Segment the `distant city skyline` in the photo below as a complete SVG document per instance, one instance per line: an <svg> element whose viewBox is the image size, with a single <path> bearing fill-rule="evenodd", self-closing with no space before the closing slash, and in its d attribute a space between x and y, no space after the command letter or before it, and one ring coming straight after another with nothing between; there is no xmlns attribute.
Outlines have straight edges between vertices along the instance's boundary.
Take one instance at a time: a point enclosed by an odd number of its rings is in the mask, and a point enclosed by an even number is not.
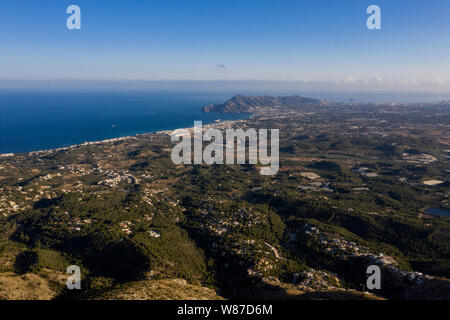
<svg viewBox="0 0 450 320"><path fill-rule="evenodd" d="M32 86L43 80L48 82L64 80L67 85L85 81L101 87L114 82L128 86L144 81L160 81L202 82L219 81L234 82L248 85L245 90L276 82L280 88L306 90L355 91L450 92L450 2L446 0L425 1L421 0L368 1L364 0L329 1L269 0L196 1L178 0L155 1L83 0L13 0L4 0L0 4L0 88ZM367 7L374 4L381 8L382 30L367 30ZM81 30L68 30L66 25L68 5L78 5L81 9Z"/></svg>

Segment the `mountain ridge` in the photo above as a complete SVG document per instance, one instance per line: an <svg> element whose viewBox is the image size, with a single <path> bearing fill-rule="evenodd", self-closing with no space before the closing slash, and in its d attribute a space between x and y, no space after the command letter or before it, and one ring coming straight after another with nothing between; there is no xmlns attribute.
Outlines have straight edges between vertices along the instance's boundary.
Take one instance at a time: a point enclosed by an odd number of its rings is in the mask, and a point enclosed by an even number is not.
<svg viewBox="0 0 450 320"><path fill-rule="evenodd" d="M283 96L277 96L277 97L268 95L256 96L236 95L222 104L211 104L202 108L203 112L237 113L254 113L263 108L296 109L316 105L323 105L325 101L312 98L304 97L299 95Z"/></svg>

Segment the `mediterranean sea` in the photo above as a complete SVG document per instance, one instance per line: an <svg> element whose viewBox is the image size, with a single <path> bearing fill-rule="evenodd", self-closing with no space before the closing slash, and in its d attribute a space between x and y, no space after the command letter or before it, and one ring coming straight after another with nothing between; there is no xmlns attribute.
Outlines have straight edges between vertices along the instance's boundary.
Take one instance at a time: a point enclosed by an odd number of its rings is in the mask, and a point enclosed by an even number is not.
<svg viewBox="0 0 450 320"><path fill-rule="evenodd" d="M234 114L202 113L201 108L206 105L213 103L222 103L232 97L232 94L189 93L177 92L117 91L33 90L0 90L0 154L26 152L64 147L90 141L96 141L125 136L186 127L192 127L195 120L200 120L204 123L211 123L218 119L225 120L234 120L246 118L250 115Z"/></svg>

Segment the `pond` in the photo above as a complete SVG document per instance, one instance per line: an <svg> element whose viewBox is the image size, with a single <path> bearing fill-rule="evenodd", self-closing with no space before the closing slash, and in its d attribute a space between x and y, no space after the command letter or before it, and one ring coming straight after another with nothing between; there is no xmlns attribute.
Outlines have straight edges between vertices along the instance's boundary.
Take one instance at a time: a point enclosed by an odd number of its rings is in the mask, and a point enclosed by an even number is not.
<svg viewBox="0 0 450 320"><path fill-rule="evenodd" d="M433 208L429 208L423 212L435 215L440 215L448 217L450 217L450 212L440 209Z"/></svg>

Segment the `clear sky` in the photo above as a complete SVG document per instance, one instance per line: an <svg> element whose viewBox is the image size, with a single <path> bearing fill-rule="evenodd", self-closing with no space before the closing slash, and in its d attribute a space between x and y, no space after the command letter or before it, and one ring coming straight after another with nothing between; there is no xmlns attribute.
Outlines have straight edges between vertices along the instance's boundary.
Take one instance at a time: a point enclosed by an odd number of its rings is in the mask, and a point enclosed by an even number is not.
<svg viewBox="0 0 450 320"><path fill-rule="evenodd" d="M331 86L362 90L369 88L450 92L450 0L307 0L158 0L0 0L0 80L76 79L81 80L244 80L299 81L313 88L321 89ZM366 26L366 8L372 4L380 5L382 30L368 30ZM66 9L71 3L81 7L81 30L67 30L66 25Z"/></svg>

